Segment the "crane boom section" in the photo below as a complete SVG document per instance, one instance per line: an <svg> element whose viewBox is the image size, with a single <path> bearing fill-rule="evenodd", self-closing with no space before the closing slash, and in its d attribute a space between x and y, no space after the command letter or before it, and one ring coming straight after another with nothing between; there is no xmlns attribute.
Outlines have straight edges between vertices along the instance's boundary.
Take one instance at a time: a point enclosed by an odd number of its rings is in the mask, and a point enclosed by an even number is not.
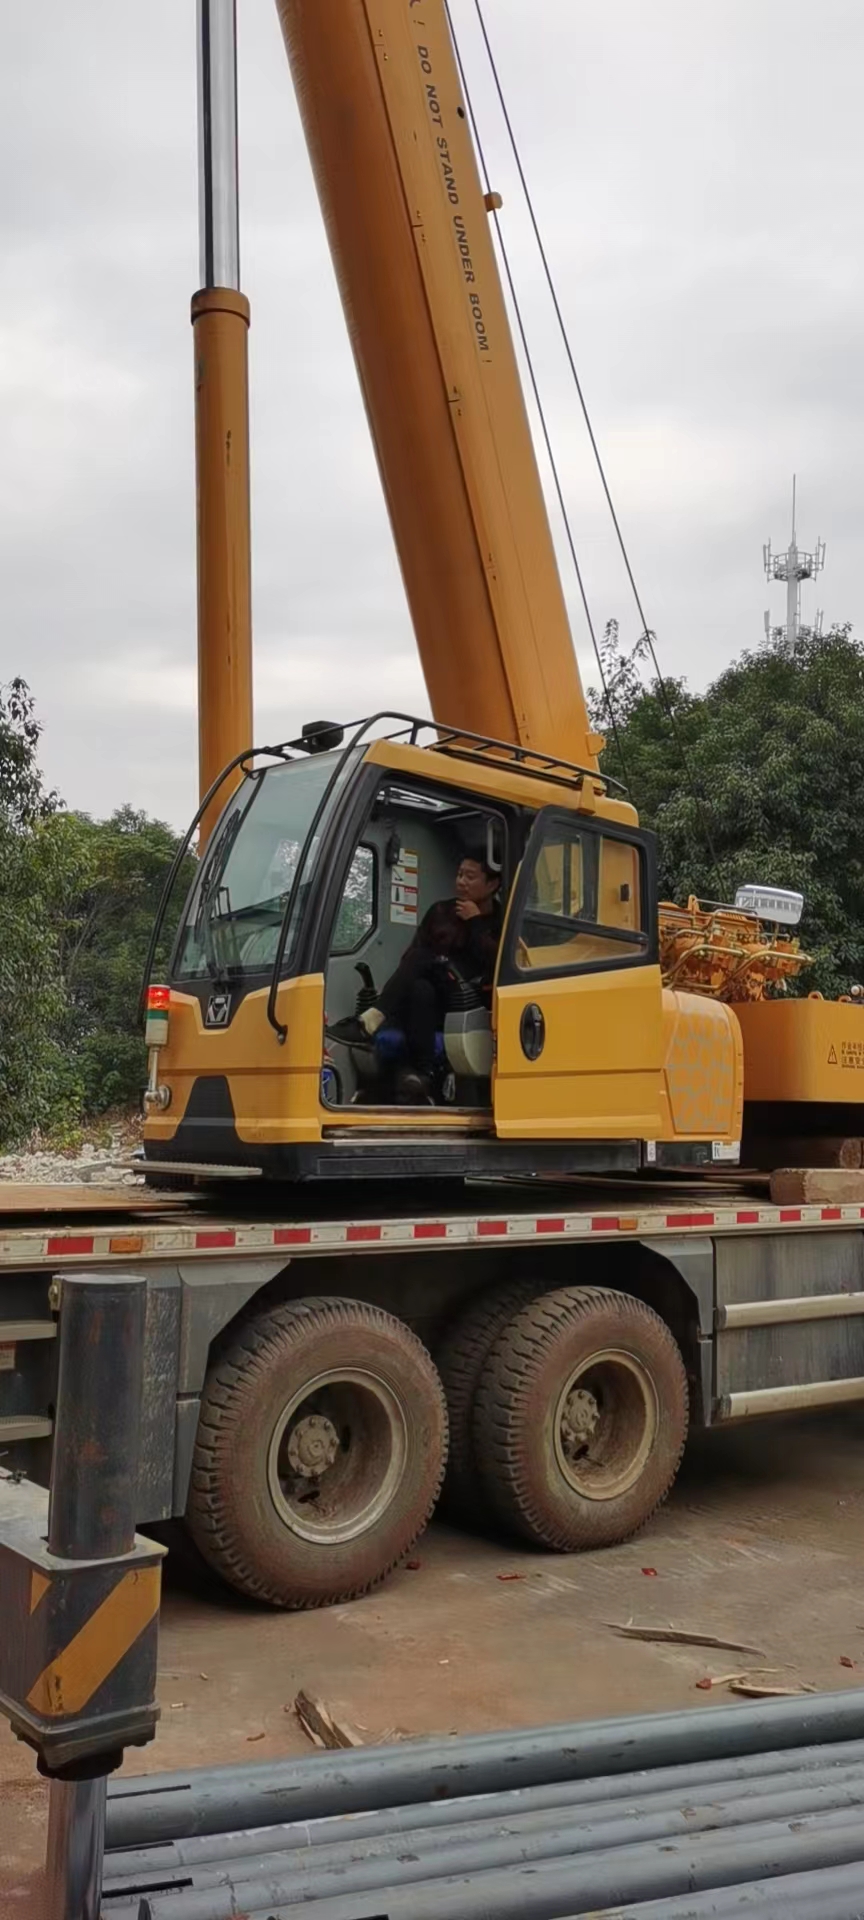
<svg viewBox="0 0 864 1920"><path fill-rule="evenodd" d="M459 75L443 0L276 0L376 450L432 710L438 720L558 754L594 769L597 746L586 708Z"/></svg>

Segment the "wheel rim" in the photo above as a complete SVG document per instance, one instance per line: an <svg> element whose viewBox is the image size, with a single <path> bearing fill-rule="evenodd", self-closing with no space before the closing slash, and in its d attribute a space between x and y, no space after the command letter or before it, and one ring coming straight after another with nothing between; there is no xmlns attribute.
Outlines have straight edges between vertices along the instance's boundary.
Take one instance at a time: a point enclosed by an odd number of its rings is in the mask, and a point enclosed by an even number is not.
<svg viewBox="0 0 864 1920"><path fill-rule="evenodd" d="M554 1413L554 1447L557 1464L568 1485L584 1499L610 1501L626 1493L640 1478L655 1442L659 1421L658 1397L650 1373L637 1357L625 1351L610 1349L592 1354L573 1371L560 1394Z"/></svg>
<svg viewBox="0 0 864 1920"><path fill-rule="evenodd" d="M274 1428L268 1452L267 1472L269 1492L280 1519L296 1536L313 1543L335 1545L353 1540L373 1527L391 1503L404 1473L407 1455L407 1428L401 1404L388 1384L372 1372L358 1369L331 1369L306 1382L284 1408Z"/></svg>

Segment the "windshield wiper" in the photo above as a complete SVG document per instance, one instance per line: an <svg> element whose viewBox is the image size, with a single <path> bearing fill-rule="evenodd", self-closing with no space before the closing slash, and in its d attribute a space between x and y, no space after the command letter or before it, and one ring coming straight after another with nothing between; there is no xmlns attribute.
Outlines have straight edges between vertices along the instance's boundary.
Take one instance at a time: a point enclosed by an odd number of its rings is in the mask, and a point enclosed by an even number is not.
<svg viewBox="0 0 864 1920"><path fill-rule="evenodd" d="M275 920L281 920L287 892L259 902L250 903L238 909L229 908L225 913L215 916L212 921L213 925L236 922L262 916Z"/></svg>

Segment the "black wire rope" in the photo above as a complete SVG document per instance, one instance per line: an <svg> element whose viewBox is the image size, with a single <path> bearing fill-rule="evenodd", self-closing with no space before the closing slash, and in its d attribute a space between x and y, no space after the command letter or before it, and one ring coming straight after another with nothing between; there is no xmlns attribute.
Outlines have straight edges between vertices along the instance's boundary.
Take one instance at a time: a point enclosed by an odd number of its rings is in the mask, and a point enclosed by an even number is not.
<svg viewBox="0 0 864 1920"><path fill-rule="evenodd" d="M696 785L683 735L657 657L654 635L648 624L586 401L566 323L530 189L485 19L482 0L473 1L500 106L561 336L595 460L642 629L642 635L649 649L663 706L677 746L711 859L717 866L717 856L706 811Z"/></svg>
<svg viewBox="0 0 864 1920"><path fill-rule="evenodd" d="M586 621L600 676L605 703L624 782L630 786L626 760L592 616L556 457L507 248L497 210L494 206L490 209L494 217L499 247L529 375ZM490 176L482 140L451 12L449 0L444 1L470 123L479 158L486 194L490 193Z"/></svg>

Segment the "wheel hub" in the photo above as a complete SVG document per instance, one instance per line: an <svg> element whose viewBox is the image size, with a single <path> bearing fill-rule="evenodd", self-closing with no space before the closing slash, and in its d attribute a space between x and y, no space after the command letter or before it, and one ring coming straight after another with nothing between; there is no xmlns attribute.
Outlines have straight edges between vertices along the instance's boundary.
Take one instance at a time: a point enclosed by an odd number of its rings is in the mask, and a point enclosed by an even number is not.
<svg viewBox="0 0 864 1920"><path fill-rule="evenodd" d="M339 1439L333 1424L326 1416L319 1414L310 1414L297 1422L289 1437L287 1449L289 1463L294 1472L304 1479L311 1479L319 1476L334 1464L339 1451Z"/></svg>
<svg viewBox="0 0 864 1920"><path fill-rule="evenodd" d="M561 1442L566 1456L571 1460L579 1457L589 1444L598 1427L600 1415L597 1399L593 1393L585 1389L575 1388L567 1396L561 1418Z"/></svg>
<svg viewBox="0 0 864 1920"><path fill-rule="evenodd" d="M587 1355L563 1385L553 1419L551 1438L559 1469L575 1493L582 1499L602 1501L619 1499L637 1483L654 1446L659 1424L659 1403L651 1374L638 1355L620 1348L606 1348Z"/></svg>
<svg viewBox="0 0 864 1920"><path fill-rule="evenodd" d="M300 1538L318 1546L344 1546L375 1527L385 1516L402 1481L408 1458L408 1432L404 1408L394 1388L371 1369L339 1366L307 1379L283 1408L270 1438L267 1467L269 1492L283 1525Z"/></svg>

